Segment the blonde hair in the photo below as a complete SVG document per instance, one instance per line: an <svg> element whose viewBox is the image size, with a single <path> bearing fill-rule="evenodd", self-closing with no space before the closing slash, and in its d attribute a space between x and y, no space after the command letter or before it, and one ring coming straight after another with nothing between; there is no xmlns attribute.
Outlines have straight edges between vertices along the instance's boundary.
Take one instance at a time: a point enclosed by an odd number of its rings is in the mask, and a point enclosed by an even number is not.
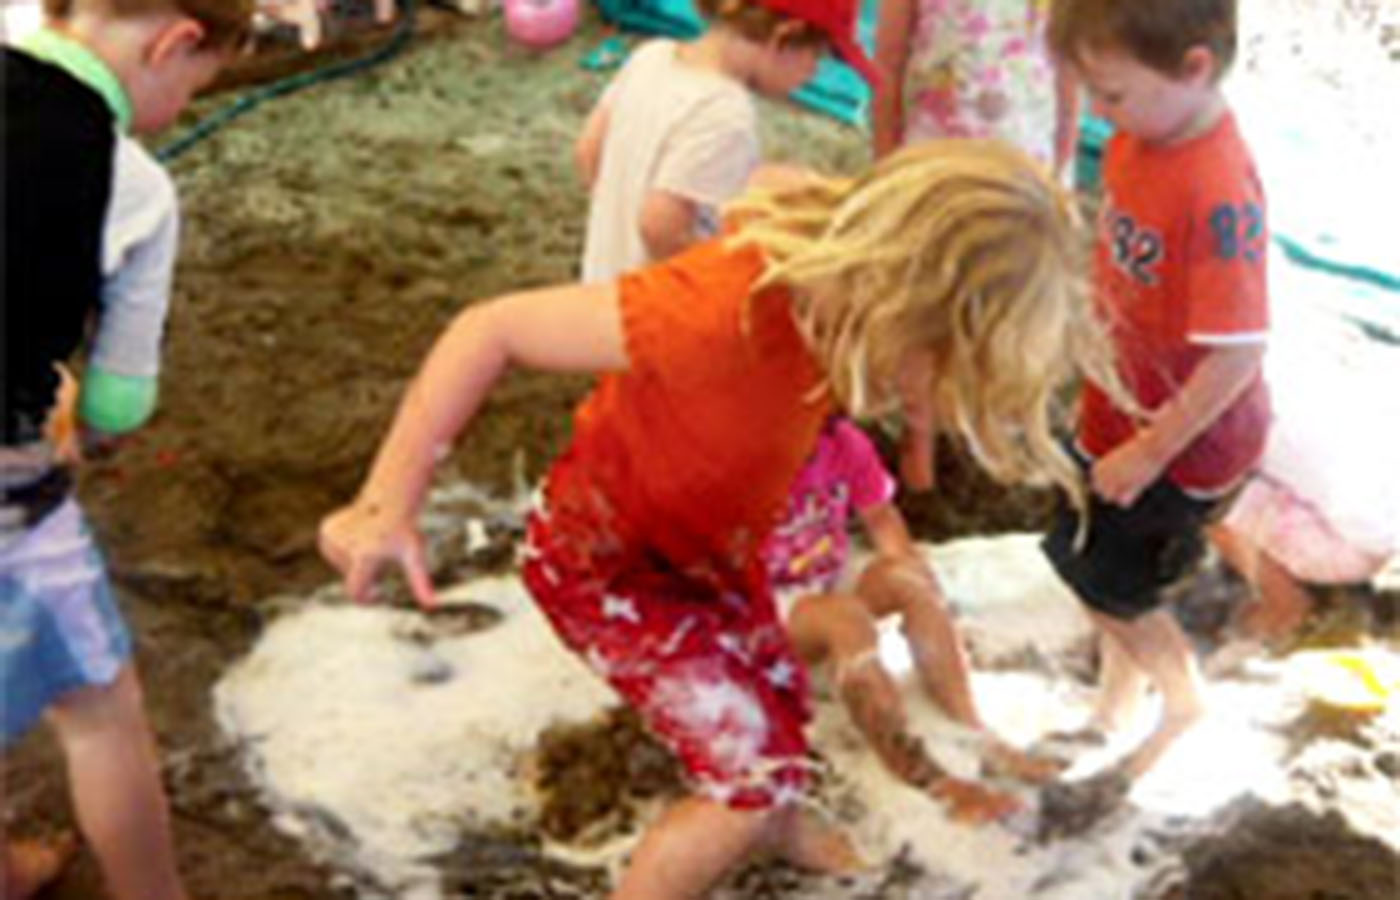
<svg viewBox="0 0 1400 900"><path fill-rule="evenodd" d="M853 416L868 417L889 411L899 403L897 376L916 358L932 363L926 390L942 425L959 433L986 471L1001 481L1056 481L1082 504L1081 477L1051 432L1051 408L1057 390L1076 374L1085 374L1120 395L1109 341L1093 312L1083 277L1087 261L1080 221L1070 196L1022 152L1000 142L951 140L915 145L889 157L859 180L824 179L746 195L732 209L742 224L733 241L761 248L769 266L756 292L778 284L790 289L794 312L838 402Z"/></svg>
<svg viewBox="0 0 1400 900"><path fill-rule="evenodd" d="M50 19L64 20L82 9L117 18L131 17L160 12L173 12L199 22L205 29L204 46L221 50L235 48L244 45L251 35L254 0L43 0L44 11Z"/></svg>

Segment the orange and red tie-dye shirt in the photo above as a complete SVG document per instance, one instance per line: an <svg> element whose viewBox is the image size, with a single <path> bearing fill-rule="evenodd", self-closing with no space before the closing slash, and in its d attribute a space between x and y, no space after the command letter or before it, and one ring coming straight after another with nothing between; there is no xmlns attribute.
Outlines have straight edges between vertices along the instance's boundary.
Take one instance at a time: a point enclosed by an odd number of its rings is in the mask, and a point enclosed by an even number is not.
<svg viewBox="0 0 1400 900"><path fill-rule="evenodd" d="M574 441L550 471L547 489L552 530L572 532L580 553L614 559L657 554L670 566L704 575L751 577L759 547L781 511L790 486L830 411L823 375L796 327L786 289L752 292L765 267L758 249L732 249L719 237L669 260L622 277L619 288L630 368L604 377L576 411Z"/></svg>

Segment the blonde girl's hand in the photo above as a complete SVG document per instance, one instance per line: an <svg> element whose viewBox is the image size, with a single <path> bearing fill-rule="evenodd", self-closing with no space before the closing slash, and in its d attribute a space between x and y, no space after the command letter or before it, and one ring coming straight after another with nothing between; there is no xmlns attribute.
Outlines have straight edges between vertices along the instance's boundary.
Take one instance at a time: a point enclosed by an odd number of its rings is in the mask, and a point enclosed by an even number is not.
<svg viewBox="0 0 1400 900"><path fill-rule="evenodd" d="M1004 819L1021 810L1021 802L1011 795L974 782L945 776L931 780L927 788L929 794L947 806L950 814L954 820L965 824L980 825Z"/></svg>
<svg viewBox="0 0 1400 900"><path fill-rule="evenodd" d="M412 522L393 518L371 503L358 500L323 518L319 532L319 547L324 558L343 575L347 594L357 603L374 602L374 583L385 563L398 563L417 602L427 610L438 605L431 579L423 539Z"/></svg>
<svg viewBox="0 0 1400 900"><path fill-rule="evenodd" d="M1093 490L1105 500L1121 507L1131 506L1146 488L1161 476L1164 466L1147 442L1138 437L1124 443L1098 460L1091 469L1091 482Z"/></svg>

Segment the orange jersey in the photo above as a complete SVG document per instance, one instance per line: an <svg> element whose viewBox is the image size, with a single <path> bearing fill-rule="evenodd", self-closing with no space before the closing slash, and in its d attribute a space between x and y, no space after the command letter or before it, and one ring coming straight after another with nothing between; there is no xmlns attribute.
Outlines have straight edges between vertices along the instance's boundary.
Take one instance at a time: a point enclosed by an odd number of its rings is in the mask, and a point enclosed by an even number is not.
<svg viewBox="0 0 1400 900"><path fill-rule="evenodd" d="M656 555L677 569L730 579L752 577L759 547L780 514L790 486L830 411L823 375L794 324L787 290L773 289L749 296L765 265L757 249L729 250L721 237L620 279L620 295L629 363L627 372L604 376L576 412L574 441L550 472L547 489L552 531L567 535L577 552L617 565Z"/></svg>
<svg viewBox="0 0 1400 900"><path fill-rule="evenodd" d="M1255 165L1230 113L1205 135L1175 146L1153 146L1125 133L1114 136L1107 147L1103 170L1105 197L1098 227L1095 272L1097 299L1113 335L1125 384L1147 412L1171 400L1211 349L1233 344L1265 341L1268 324L1266 261L1268 238L1263 191ZM1242 396L1172 462L1166 474L1182 489L1208 494L1228 487L1254 466L1262 451L1270 413L1263 379L1258 377ZM1091 456L1100 457L1131 438L1142 424L1112 405L1105 392L1087 384L1081 403L1080 446Z"/></svg>

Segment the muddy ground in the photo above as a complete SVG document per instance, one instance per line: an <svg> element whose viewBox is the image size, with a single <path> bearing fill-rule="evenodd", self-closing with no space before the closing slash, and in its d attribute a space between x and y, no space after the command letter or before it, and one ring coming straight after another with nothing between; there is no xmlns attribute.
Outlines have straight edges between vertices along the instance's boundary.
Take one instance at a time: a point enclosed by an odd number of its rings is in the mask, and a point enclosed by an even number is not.
<svg viewBox="0 0 1400 900"><path fill-rule="evenodd" d="M182 866L193 897L224 900L335 897L345 890L270 826L210 718L209 689L228 662L248 647L270 610L266 597L312 588L331 577L313 550L316 520L353 491L407 378L443 324L465 303L504 291L569 279L580 247L585 198L572 177L567 150L604 77L579 70L577 59L599 39L596 24L558 51L538 57L508 46L498 19L471 21L429 10L433 33L386 67L271 102L192 150L171 165L183 196L184 230L158 419L114 458L90 466L83 479L82 496L102 540L133 631L171 795ZM447 469L500 490L510 489L515 466L537 475L566 432L569 411L587 383L583 379L511 375L497 393ZM1006 497L960 475L967 467L945 454L941 499L911 510L923 537L1036 525L1045 511L1044 497L1030 493ZM19 832L71 823L56 749L40 732L7 757L4 771L11 823ZM764 137L771 155L849 171L865 159L861 134L807 113L768 106ZM101 896L95 865L86 853L46 897L68 900ZM185 124L229 102L225 94L198 103Z"/></svg>

